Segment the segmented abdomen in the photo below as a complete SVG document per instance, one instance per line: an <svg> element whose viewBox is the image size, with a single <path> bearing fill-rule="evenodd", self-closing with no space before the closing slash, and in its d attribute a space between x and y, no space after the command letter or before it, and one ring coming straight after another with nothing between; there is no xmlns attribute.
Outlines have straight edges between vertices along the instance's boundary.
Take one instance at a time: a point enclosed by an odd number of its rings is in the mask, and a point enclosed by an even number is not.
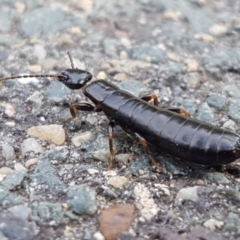
<svg viewBox="0 0 240 240"><path fill-rule="evenodd" d="M150 143L154 145L159 149L177 157L193 162L208 165L218 165L230 162L236 160L236 146L239 141L239 136L234 133L218 127L190 118L178 114L152 105L122 90L115 91L103 101L102 106L103 110L110 118L115 119L120 126L126 131L134 132L139 134L143 137Z"/></svg>

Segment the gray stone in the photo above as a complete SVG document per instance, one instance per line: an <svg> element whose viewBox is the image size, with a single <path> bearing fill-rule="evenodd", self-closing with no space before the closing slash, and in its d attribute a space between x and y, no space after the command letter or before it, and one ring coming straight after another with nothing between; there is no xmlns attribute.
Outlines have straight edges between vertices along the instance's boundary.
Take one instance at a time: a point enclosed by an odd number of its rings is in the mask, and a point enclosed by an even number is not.
<svg viewBox="0 0 240 240"><path fill-rule="evenodd" d="M14 149L12 146L6 143L2 143L2 151L4 158L5 156L6 161L13 161L16 157Z"/></svg>
<svg viewBox="0 0 240 240"><path fill-rule="evenodd" d="M159 64L159 63L164 61L165 56L163 50L159 49L160 48L155 48L151 46L139 46L131 49L130 54L132 59L147 61L149 61L153 63Z"/></svg>
<svg viewBox="0 0 240 240"><path fill-rule="evenodd" d="M56 170L52 167L50 162L47 160L40 159L38 162L33 174L31 175L30 176L31 180L37 184L45 184L52 193L52 194L62 192L65 187L61 180L60 179L57 175Z"/></svg>
<svg viewBox="0 0 240 240"><path fill-rule="evenodd" d="M22 204L23 202L20 198L15 195L11 193L5 188L1 186L0 187L0 205L4 207L13 205Z"/></svg>
<svg viewBox="0 0 240 240"><path fill-rule="evenodd" d="M79 214L94 215L97 210L97 206L96 195L95 191L94 191L88 187L87 187L83 185L78 185L80 186L76 186L70 187L70 188L68 192L68 198L67 203L72 211L75 213Z"/></svg>
<svg viewBox="0 0 240 240"><path fill-rule="evenodd" d="M62 221L63 216L63 212L61 203L39 202L41 203L34 203L33 206L33 215L37 216L37 218L36 219L39 225L50 226L58 226Z"/></svg>
<svg viewBox="0 0 240 240"><path fill-rule="evenodd" d="M236 213L230 212L227 217L225 221L223 222L225 223L223 229L223 231L230 232L239 232L240 220L239 216Z"/></svg>
<svg viewBox="0 0 240 240"><path fill-rule="evenodd" d="M227 99L224 97L220 95L211 95L213 96L209 96L206 100L206 101L210 107L212 107L219 111L223 109L226 105L227 103Z"/></svg>
<svg viewBox="0 0 240 240"><path fill-rule="evenodd" d="M33 240L34 238L34 231L31 226L27 221L24 221L21 219L11 215L12 214L0 213L0 234L1 232L4 236L5 237L10 240Z"/></svg>
<svg viewBox="0 0 240 240"><path fill-rule="evenodd" d="M51 100L57 103L59 103L63 102L63 101L68 99L68 96L71 92L71 90L65 86L65 85L58 81L51 81L51 83L49 87L45 90L44 95L47 99Z"/></svg>
<svg viewBox="0 0 240 240"><path fill-rule="evenodd" d="M237 121L239 121L240 119L240 101L238 100L231 100L229 106L228 111L228 115L233 119Z"/></svg>
<svg viewBox="0 0 240 240"><path fill-rule="evenodd" d="M25 139L21 144L21 148L22 156L23 158L26 154L26 153L30 152L34 152L35 154L38 153L43 153L44 151L42 147L37 141L36 139L32 138L27 138L29 139Z"/></svg>
<svg viewBox="0 0 240 240"><path fill-rule="evenodd" d="M205 103L203 103L198 107L197 111L196 118L204 122L208 123L212 123L217 120L218 120L217 117L213 111L208 105L208 104L204 102Z"/></svg>
<svg viewBox="0 0 240 240"><path fill-rule="evenodd" d="M22 171L14 171L12 172L5 177L1 183L1 185L5 187L10 190L12 190L17 189L22 187L22 184L24 179L27 175L26 172Z"/></svg>

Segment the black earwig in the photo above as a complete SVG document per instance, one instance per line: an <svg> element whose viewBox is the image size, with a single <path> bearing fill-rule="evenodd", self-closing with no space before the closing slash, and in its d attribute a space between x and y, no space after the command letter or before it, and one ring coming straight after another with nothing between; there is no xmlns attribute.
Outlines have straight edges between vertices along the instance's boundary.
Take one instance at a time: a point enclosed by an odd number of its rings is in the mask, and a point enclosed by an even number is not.
<svg viewBox="0 0 240 240"><path fill-rule="evenodd" d="M120 125L123 130L136 136L139 140L150 160L160 171L161 169L152 156L148 153L148 142L161 150L166 152L176 157L181 158L187 161L204 165L212 166L230 163L240 158L240 136L235 133L225 129L191 118L187 111L180 108L162 108L158 107L158 101L156 95L151 95L140 98L120 89L116 85L104 80L98 80L88 83L92 78L92 74L86 71L74 68L71 58L72 69L67 69L59 75L28 75L4 78L0 80L1 81L23 77L48 77L55 78L71 89L82 89L84 94L93 102L93 104L82 102L70 106L71 118L64 120L68 122L75 118L77 110L86 111L103 111L109 119L108 135L109 139L110 157L108 169L111 169L114 161L113 140L113 129L116 124ZM154 105L148 102L153 99Z"/></svg>

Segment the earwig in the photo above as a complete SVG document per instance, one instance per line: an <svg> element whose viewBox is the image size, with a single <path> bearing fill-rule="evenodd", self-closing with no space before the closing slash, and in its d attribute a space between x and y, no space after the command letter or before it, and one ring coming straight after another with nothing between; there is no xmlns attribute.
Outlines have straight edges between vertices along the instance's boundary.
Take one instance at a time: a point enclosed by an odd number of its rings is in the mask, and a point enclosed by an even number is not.
<svg viewBox="0 0 240 240"><path fill-rule="evenodd" d="M140 98L135 96L128 92L120 89L115 85L105 80L98 80L91 82L92 74L87 71L74 68L71 57L70 58L72 69L67 69L58 75L31 75L17 76L0 79L0 82L5 80L23 77L49 77L54 78L61 82L71 89L82 89L84 95L90 99L93 104L82 102L70 106L70 112L72 117L63 121L68 122L76 118L76 111L98 112L103 111L109 120L108 132L110 155L108 169L111 169L114 161L113 140L113 129L116 124L120 126L124 131L133 135L138 138L146 153L151 163L153 164L161 171L160 167L148 151L148 142L162 151L166 152L171 155L193 163L204 165L213 166L231 163L240 157L240 136L233 132L195 119L191 118L188 112L180 108L164 108L158 107L158 101L156 95L151 95ZM154 104L148 103L152 99Z"/></svg>

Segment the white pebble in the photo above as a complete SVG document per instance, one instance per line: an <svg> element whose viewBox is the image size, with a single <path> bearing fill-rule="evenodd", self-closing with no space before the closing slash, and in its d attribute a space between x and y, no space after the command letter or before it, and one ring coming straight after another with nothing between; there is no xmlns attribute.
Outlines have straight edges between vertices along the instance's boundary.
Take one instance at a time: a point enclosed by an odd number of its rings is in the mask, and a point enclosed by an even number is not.
<svg viewBox="0 0 240 240"><path fill-rule="evenodd" d="M120 188L126 183L130 181L126 178L127 177L122 176L114 176L110 178L109 177L108 184L116 188Z"/></svg>
<svg viewBox="0 0 240 240"><path fill-rule="evenodd" d="M2 143L2 153L4 158L5 156L6 161L12 161L16 158L14 150L14 148L10 145L6 143Z"/></svg>
<svg viewBox="0 0 240 240"><path fill-rule="evenodd" d="M92 175L93 175L99 172L97 169L87 169L87 172Z"/></svg>
<svg viewBox="0 0 240 240"><path fill-rule="evenodd" d="M42 147L36 140L37 139L31 138L27 138L29 139L24 140L22 144L21 145L21 150L23 158L26 154L26 153L30 152L39 153L43 153L44 151Z"/></svg>
<svg viewBox="0 0 240 240"><path fill-rule="evenodd" d="M37 158L32 158L34 159L30 159L25 162L25 167L28 168L29 168L33 165L37 164L38 160Z"/></svg>
<svg viewBox="0 0 240 240"><path fill-rule="evenodd" d="M81 144L87 141L91 140L92 136L93 136L92 132L88 131L77 135L72 138L72 140L71 140L73 144L77 147L81 146Z"/></svg>
<svg viewBox="0 0 240 240"><path fill-rule="evenodd" d="M27 169L20 163L16 163L14 166L14 169L17 171L25 171L26 173Z"/></svg>
<svg viewBox="0 0 240 240"><path fill-rule="evenodd" d="M195 186L193 187L183 188L179 190L178 194L177 192L176 200L177 202L181 202L183 200L190 200L196 202L199 198L198 193L197 195L198 187L199 186Z"/></svg>
<svg viewBox="0 0 240 240"><path fill-rule="evenodd" d="M209 220L205 221L203 225L205 225L203 226L211 230L221 229L223 227L224 223L223 221L219 221L215 219L207 219Z"/></svg>
<svg viewBox="0 0 240 240"><path fill-rule="evenodd" d="M2 175L6 175L10 174L13 170L11 168L7 167L1 167L0 170L0 174Z"/></svg>
<svg viewBox="0 0 240 240"><path fill-rule="evenodd" d="M105 240L104 236L99 232L95 232L97 233L94 233L93 238L95 240Z"/></svg>
<svg viewBox="0 0 240 240"><path fill-rule="evenodd" d="M66 135L65 137L65 132L62 126L63 125L52 124L51 125L47 125L37 126L32 127L27 130L27 134L32 136L40 138L45 140L50 141L58 145L62 145L65 141Z"/></svg>

